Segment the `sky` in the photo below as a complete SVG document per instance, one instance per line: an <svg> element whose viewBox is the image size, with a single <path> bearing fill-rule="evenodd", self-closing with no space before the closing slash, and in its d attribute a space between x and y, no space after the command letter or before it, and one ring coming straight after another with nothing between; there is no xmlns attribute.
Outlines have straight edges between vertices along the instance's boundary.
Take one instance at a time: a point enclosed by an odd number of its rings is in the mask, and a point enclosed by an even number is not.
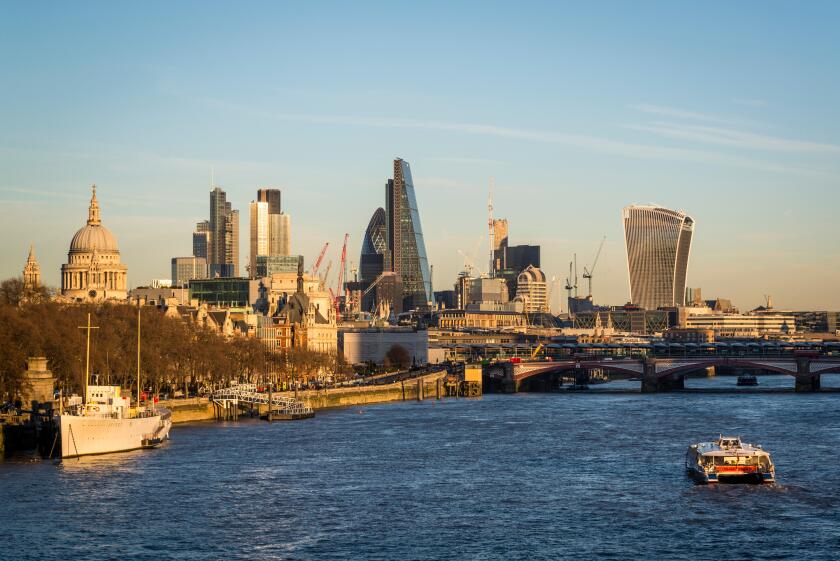
<svg viewBox="0 0 840 561"><path fill-rule="evenodd" d="M705 297L731 298L743 311L760 305L769 294L778 308L840 309L840 253L836 223L840 206L840 33L840 2L515 2L390 2L289 2L5 3L0 22L0 200L5 210L0 226L0 279L20 275L32 243L46 283L57 286L72 234L85 224L91 184L96 183L104 224L116 235L132 287L170 276L170 258L190 254L194 223L209 216L210 171L241 214L241 267L247 260L248 205L260 187L282 188L284 210L292 216L292 249L310 264L327 241L335 281L343 235L349 232L348 260L357 263L362 236L373 211L384 204L384 187L397 156L410 162L436 291L451 288L465 261L458 249L486 271L488 259L487 197L493 177L495 217L510 220L510 244L539 244L556 311L574 253L580 270L591 264L602 237L607 239L594 275L594 299L601 304L622 304L630 298L620 210L629 204L653 203L687 212L696 222L687 285L702 288Z"/></svg>

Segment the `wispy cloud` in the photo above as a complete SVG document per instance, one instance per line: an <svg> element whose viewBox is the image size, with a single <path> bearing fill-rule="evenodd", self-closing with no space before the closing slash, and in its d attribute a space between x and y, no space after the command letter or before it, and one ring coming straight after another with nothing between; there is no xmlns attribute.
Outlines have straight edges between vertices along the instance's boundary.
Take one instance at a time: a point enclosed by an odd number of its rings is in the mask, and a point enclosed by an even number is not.
<svg viewBox="0 0 840 561"><path fill-rule="evenodd" d="M840 145L785 138L758 134L727 128L693 125L678 124L669 122L655 122L647 125L626 125L629 129L653 133L663 137L700 142L710 144L756 150L808 153L840 154Z"/></svg>
<svg viewBox="0 0 840 561"><path fill-rule="evenodd" d="M273 113L214 99L198 99L218 109L225 109L256 118L283 122L325 125L408 129L413 130L429 130L486 136L517 140L556 144L620 156L643 159L681 161L732 166L777 173L808 174L826 175L824 171L798 166L793 166L751 158L698 149L634 143L572 133L515 128L495 125L395 118L285 113Z"/></svg>
<svg viewBox="0 0 840 561"><path fill-rule="evenodd" d="M736 124L743 121L738 119L722 117L717 115L664 106L649 104L635 104L628 106L629 108L646 113L665 117L694 120L722 124Z"/></svg>
<svg viewBox="0 0 840 561"><path fill-rule="evenodd" d="M732 102L736 104L750 107L761 108L767 107L770 105L767 101L759 99L739 98L733 98Z"/></svg>

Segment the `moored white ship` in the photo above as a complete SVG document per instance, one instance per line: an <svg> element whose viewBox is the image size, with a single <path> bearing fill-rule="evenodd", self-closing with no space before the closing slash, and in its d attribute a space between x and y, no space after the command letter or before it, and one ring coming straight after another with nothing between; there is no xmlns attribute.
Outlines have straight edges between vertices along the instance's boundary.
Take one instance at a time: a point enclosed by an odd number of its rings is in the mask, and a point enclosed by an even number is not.
<svg viewBox="0 0 840 561"><path fill-rule="evenodd" d="M701 483L775 483L775 469L769 453L763 450L761 446L742 443L740 437L725 437L721 435L717 441L694 444L690 446L686 454L686 468L691 476Z"/></svg>
<svg viewBox="0 0 840 561"><path fill-rule="evenodd" d="M117 386L89 386L85 403L66 413L62 412L57 418L60 432L62 459L86 455L111 453L153 447L168 438L171 425L170 411L163 409L156 409L152 407L130 407L129 398L121 396L121 389Z"/></svg>

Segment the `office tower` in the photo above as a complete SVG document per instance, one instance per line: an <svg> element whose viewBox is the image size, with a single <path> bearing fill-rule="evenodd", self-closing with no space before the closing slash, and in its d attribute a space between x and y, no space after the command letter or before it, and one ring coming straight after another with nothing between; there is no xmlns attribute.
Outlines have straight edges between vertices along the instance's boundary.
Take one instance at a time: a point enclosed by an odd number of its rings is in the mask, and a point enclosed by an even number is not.
<svg viewBox="0 0 840 561"><path fill-rule="evenodd" d="M505 255L508 245L509 228L507 219L494 219L492 225L493 225L494 241L493 253L494 265L494 272L499 271L505 268Z"/></svg>
<svg viewBox="0 0 840 561"><path fill-rule="evenodd" d="M426 308L433 299L429 267L409 163L397 158L394 162L394 177L386 184L386 237L389 254L385 267L396 273L400 279L403 292L403 310L409 310L419 308Z"/></svg>
<svg viewBox="0 0 840 561"><path fill-rule="evenodd" d="M250 212L250 235L249 258L249 276L256 279L257 273L257 258L261 256L269 256L269 233L270 229L269 216L269 202L252 201L249 206Z"/></svg>
<svg viewBox="0 0 840 561"><path fill-rule="evenodd" d="M263 202L268 203L268 214L282 214L281 197L281 191L278 189L266 188L258 189L257 196L257 202Z"/></svg>
<svg viewBox="0 0 840 561"><path fill-rule="evenodd" d="M210 222L207 220L197 222L193 237L193 256L205 258L205 260L209 258L210 242Z"/></svg>
<svg viewBox="0 0 840 561"><path fill-rule="evenodd" d="M505 269L510 269L519 272L524 271L529 265L538 268L541 266L540 261L540 246L532 245L519 245L517 246L510 246L505 249Z"/></svg>
<svg viewBox="0 0 840 561"><path fill-rule="evenodd" d="M270 256L287 256L291 255L291 228L290 215L285 213L278 214L269 212L268 216L269 220L269 238L268 251Z"/></svg>
<svg viewBox="0 0 840 561"><path fill-rule="evenodd" d="M373 213L365 233L360 254L360 282L369 285L385 270L385 257L387 253L386 215L384 209L380 207Z"/></svg>
<svg viewBox="0 0 840 561"><path fill-rule="evenodd" d="M238 276L239 256L239 211L231 209L231 203L226 201L226 193L218 187L214 187L210 194L209 247L208 253L209 273L211 277L233 277Z"/></svg>
<svg viewBox="0 0 840 561"><path fill-rule="evenodd" d="M633 206L625 207L622 214L624 225L631 298L632 303L646 309L677 306L684 301L687 268L695 221L684 213L654 206Z"/></svg>
<svg viewBox="0 0 840 561"><path fill-rule="evenodd" d="M176 287L186 286L190 280L197 279L203 279L207 277L207 264L206 259L202 257L191 256L189 257L175 257L171 259L171 275L172 285Z"/></svg>
<svg viewBox="0 0 840 561"><path fill-rule="evenodd" d="M228 274L224 276L239 277L239 210L229 210L225 222L225 246L226 265Z"/></svg>

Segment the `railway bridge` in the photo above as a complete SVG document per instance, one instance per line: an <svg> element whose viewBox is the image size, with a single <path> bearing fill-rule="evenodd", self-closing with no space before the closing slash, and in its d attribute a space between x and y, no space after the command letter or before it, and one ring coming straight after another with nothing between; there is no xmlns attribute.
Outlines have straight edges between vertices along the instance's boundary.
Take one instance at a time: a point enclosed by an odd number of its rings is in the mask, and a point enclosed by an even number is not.
<svg viewBox="0 0 840 561"><path fill-rule="evenodd" d="M820 375L840 372L840 357L766 356L743 356L713 356L654 358L656 357L628 358L594 357L576 359L572 357L558 360L549 360L495 363L485 366L485 376L490 384L505 391L519 391L523 384L542 378L552 379L574 372L582 372L597 369L623 377L639 378L643 392L661 392L684 388L684 379L687 373L705 370L710 367L768 371L792 376L795 380L795 391L800 392L820 391Z"/></svg>

